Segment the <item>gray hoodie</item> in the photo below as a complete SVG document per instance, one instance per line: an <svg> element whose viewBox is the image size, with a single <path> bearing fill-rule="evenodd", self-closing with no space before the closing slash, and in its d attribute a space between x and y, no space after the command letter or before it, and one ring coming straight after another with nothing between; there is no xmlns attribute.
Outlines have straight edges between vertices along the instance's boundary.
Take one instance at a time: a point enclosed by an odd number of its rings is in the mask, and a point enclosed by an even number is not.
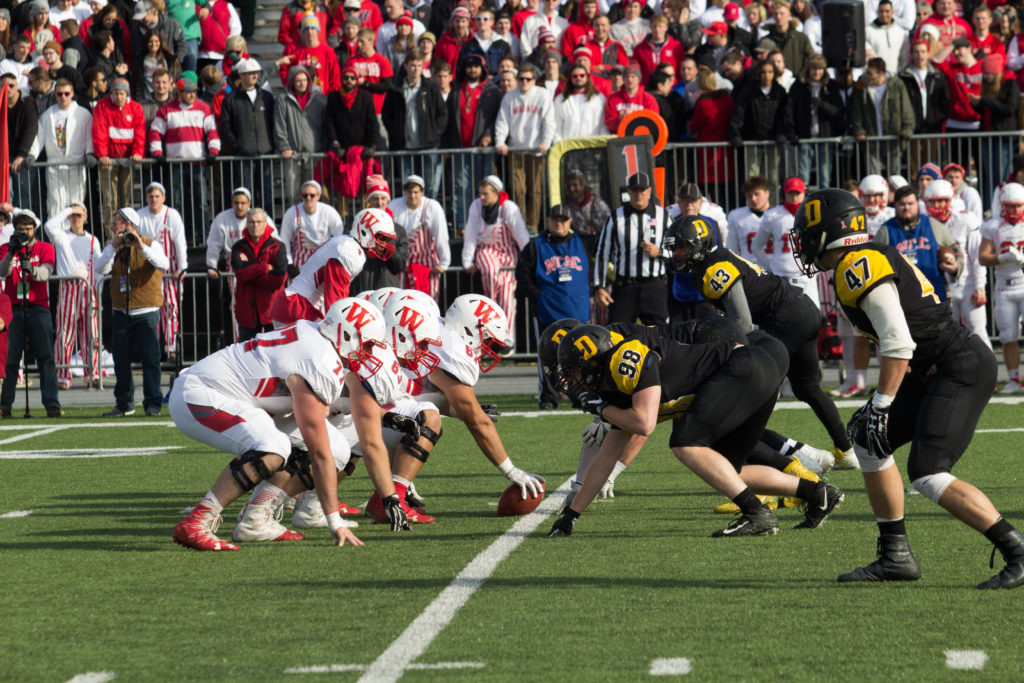
<svg viewBox="0 0 1024 683"><path fill-rule="evenodd" d="M326 150L326 142L323 132L326 98L318 86L313 86L311 77L310 98L305 109L301 109L292 88L293 79L300 70L308 75L303 66L295 65L288 71L287 88L275 95L274 122L274 147L279 150L291 150L300 153L320 152Z"/></svg>

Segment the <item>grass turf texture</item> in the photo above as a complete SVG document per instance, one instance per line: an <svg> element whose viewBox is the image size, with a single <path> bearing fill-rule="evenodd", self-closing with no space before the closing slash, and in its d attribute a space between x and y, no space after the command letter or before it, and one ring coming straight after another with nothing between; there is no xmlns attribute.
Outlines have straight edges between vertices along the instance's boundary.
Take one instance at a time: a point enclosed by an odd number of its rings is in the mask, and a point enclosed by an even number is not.
<svg viewBox="0 0 1024 683"><path fill-rule="evenodd" d="M402 680L629 680L646 677L654 659L684 657L693 661L692 678L715 680L783 677L798 680L946 679L965 675L946 668L944 650L983 650L990 658L976 679L1015 680L1023 669L1024 591L980 592L972 587L997 571L988 569L989 544L922 496L908 496L908 526L924 577L913 584L839 586L834 576L874 559L876 531L859 472L836 472L830 478L848 494L842 508L818 531L795 531L800 513L780 510L780 535L753 539L710 539L709 534L732 520L709 512L721 499L674 459L667 450L668 426L663 424L635 463L617 480L615 501L597 502L582 516L572 538L546 539L551 517L506 559L416 662L479 662L484 669L407 671ZM5 587L0 632L4 680L61 682L86 671L114 671L120 680L281 680L289 667L371 664L472 559L515 522L496 517L494 505L507 482L484 460L463 425L446 420L444 439L417 482L438 522L400 535L362 521L357 533L365 548L333 548L326 530L312 530L302 543L245 544L238 553L198 553L178 547L169 538L182 508L195 504L230 458L187 439L159 421L138 418L130 428L72 428L0 445L3 450L109 447L181 446L163 455L92 459L0 460L0 513L32 509L28 517L0 519L0 557ZM576 413L532 418L502 417L498 429L516 465L545 475L552 490L575 471L580 431L591 418ZM1010 521L1023 526L1018 433L979 433L956 473L985 490ZM771 427L823 447L824 432L807 409L775 413ZM980 428L1024 427L1017 406L991 405ZM349 504L362 504L371 492L363 467L341 489ZM0 441L61 421L8 421ZM227 538L241 502L228 507L220 536ZM359 671L331 674L330 680L357 680Z"/></svg>

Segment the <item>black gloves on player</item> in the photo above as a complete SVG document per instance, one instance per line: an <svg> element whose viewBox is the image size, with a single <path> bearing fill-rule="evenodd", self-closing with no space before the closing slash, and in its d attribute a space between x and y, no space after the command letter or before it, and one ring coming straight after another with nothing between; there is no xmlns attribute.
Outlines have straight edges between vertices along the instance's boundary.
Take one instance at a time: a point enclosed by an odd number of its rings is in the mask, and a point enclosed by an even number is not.
<svg viewBox="0 0 1024 683"><path fill-rule="evenodd" d="M570 536L580 515L581 514L566 506L562 511L559 517L553 525L547 537Z"/></svg>
<svg viewBox="0 0 1024 683"><path fill-rule="evenodd" d="M390 522L392 531L409 531L411 528L407 515L403 509L399 498L397 494L393 494L383 499L385 513Z"/></svg>
<svg viewBox="0 0 1024 683"><path fill-rule="evenodd" d="M601 417L602 410L608 405L598 392L589 389L581 392L578 397L579 407L582 411Z"/></svg>
<svg viewBox="0 0 1024 683"><path fill-rule="evenodd" d="M408 436L414 441L418 439L420 435L419 425L415 419L390 411L385 413L382 419L382 427L390 429L399 432Z"/></svg>
<svg viewBox="0 0 1024 683"><path fill-rule="evenodd" d="M871 456L880 459L886 458L892 454L892 450L888 440L887 432L889 415L889 408L880 408L875 405L873 397L855 412L848 424L847 431L852 442L855 438L860 422L864 422L865 432L868 451Z"/></svg>
<svg viewBox="0 0 1024 683"><path fill-rule="evenodd" d="M501 415L501 411L498 408L497 404L486 403L484 404L480 404L480 407L486 415L490 418L493 423L497 423L497 418Z"/></svg>

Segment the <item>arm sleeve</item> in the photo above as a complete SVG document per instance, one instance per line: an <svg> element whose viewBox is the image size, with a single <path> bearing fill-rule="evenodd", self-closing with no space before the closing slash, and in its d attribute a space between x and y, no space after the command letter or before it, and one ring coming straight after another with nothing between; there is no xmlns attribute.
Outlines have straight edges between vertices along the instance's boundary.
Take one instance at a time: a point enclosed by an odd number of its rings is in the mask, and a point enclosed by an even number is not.
<svg viewBox="0 0 1024 683"><path fill-rule="evenodd" d="M105 274L109 269L115 253L112 242L108 242L94 264L95 275Z"/></svg>
<svg viewBox="0 0 1024 683"><path fill-rule="evenodd" d="M889 245L889 239L888 230L883 224L875 234L872 240L876 243L884 245Z"/></svg>
<svg viewBox="0 0 1024 683"><path fill-rule="evenodd" d="M324 309L327 310L337 301L349 295L351 280L351 275L342 263L332 258L327 263L324 267L326 271L324 282Z"/></svg>
<svg viewBox="0 0 1024 683"><path fill-rule="evenodd" d="M475 253L482 226L482 219L478 202L474 202L471 206L469 214L464 230L464 241L462 253L462 265L465 270L474 265Z"/></svg>
<svg viewBox="0 0 1024 683"><path fill-rule="evenodd" d="M721 300L726 310L728 317L734 321L742 330L746 334L750 332L753 328L753 323L742 280L738 279L735 283L723 296Z"/></svg>
<svg viewBox="0 0 1024 683"><path fill-rule="evenodd" d="M913 340L901 306L895 284L890 281L873 288L859 300L858 305L867 316L878 335L880 355L893 358L910 360L917 345Z"/></svg>
<svg viewBox="0 0 1024 683"><path fill-rule="evenodd" d="M62 226L64 222L70 215L72 211L71 207L67 207L50 218L44 225L44 230L51 243L56 247L63 247L67 241L67 236Z"/></svg>
<svg viewBox="0 0 1024 683"><path fill-rule="evenodd" d="M297 208L293 206L287 210L283 219L279 234L279 238L284 244L288 263L293 263L293 258L291 248L291 243L293 239L293 235L295 228Z"/></svg>
<svg viewBox="0 0 1024 683"><path fill-rule="evenodd" d="M169 260L162 246L159 242L154 241L148 246L140 243L139 248L147 260L153 267L163 271L169 270Z"/></svg>
<svg viewBox="0 0 1024 683"><path fill-rule="evenodd" d="M506 222L512 228L513 237L520 249L524 248L530 241L530 237L523 218L521 211L518 206L511 202L506 202L502 209L506 214Z"/></svg>
<svg viewBox="0 0 1024 683"><path fill-rule="evenodd" d="M207 240L206 261L207 268L211 270L217 270L219 263L220 255L224 246L223 234L216 222L211 225Z"/></svg>

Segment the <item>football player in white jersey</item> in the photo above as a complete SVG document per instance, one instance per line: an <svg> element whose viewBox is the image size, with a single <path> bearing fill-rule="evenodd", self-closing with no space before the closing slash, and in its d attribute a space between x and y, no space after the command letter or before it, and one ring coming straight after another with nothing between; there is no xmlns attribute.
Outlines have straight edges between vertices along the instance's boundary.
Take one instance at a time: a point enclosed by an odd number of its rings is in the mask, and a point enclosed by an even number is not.
<svg viewBox="0 0 1024 683"><path fill-rule="evenodd" d="M425 304L417 305L409 299L400 297L388 303L390 338L399 342L399 360L410 373L423 375L414 380L411 393L417 401L433 403L440 412L458 418L467 426L483 453L512 483L520 486L522 497L538 495L544 479L515 467L507 454L492 420L493 408L479 405L474 389L480 373L490 371L500 360L504 342L508 335L508 320L496 302L482 295L468 294L459 297L452 303L436 333L440 339L432 339L434 332L418 319L429 310ZM422 432L416 449L403 442L407 451L395 461L394 471L402 478L394 486L399 491L418 474L437 438L429 439L430 432ZM366 513L379 521L380 507L376 493L366 508ZM425 415L426 425L440 437L440 422ZM413 510L421 523L428 517L419 510ZM429 426L437 423L437 430Z"/></svg>
<svg viewBox="0 0 1024 683"><path fill-rule="evenodd" d="M873 174L864 177L858 187L858 196L865 209L869 233L873 237L878 230L884 223L895 215L892 207L888 206L889 186L887 182L881 175Z"/></svg>
<svg viewBox="0 0 1024 683"><path fill-rule="evenodd" d="M771 208L763 214L752 244L752 252L760 258L760 263L770 272L778 276L799 289L820 308L820 303L816 278L809 278L799 269L793 258L789 235L795 213L805 196L806 186L800 177L791 177L785 180L783 188L785 201L781 204ZM772 244L770 250L765 249Z"/></svg>
<svg viewBox="0 0 1024 683"><path fill-rule="evenodd" d="M1017 183L1009 183L1004 187L1000 197L1002 215L990 219L982 227L978 258L980 265L993 267L995 278L994 301L994 314L1009 380L998 393L1003 394L1015 394L1024 392L1019 373L1020 357L1019 343L1021 315L1024 311L1024 230L1024 186Z"/></svg>
<svg viewBox="0 0 1024 683"><path fill-rule="evenodd" d="M329 406L340 396L343 386L349 390L353 419L371 480L382 494L385 509L394 529L408 528L408 523L392 484L388 461L381 435L380 406L364 385L365 378L380 370L380 361L375 359L371 349L384 343L385 328L379 313L362 301L347 298L335 303L321 323L302 321L219 351L182 372L171 393L169 407L176 426L193 439L236 455L198 505L176 527L172 538L182 546L211 551L238 550L238 546L221 540L215 534L223 507L288 465L292 447L291 439L275 425L272 415L291 411L308 453L310 472L336 544L363 544L340 520L337 495L337 464L331 448L331 437L326 419ZM299 540L302 536L288 531L279 540ZM269 503L278 492L265 490ZM302 468L303 463L291 462L292 469Z"/></svg>
<svg viewBox="0 0 1024 683"><path fill-rule="evenodd" d="M339 235L331 238L312 254L292 283L275 300L271 314L276 326L284 326L301 319L315 321L323 318L323 312L331 307L335 301L349 296L350 283L362 270L367 256L386 260L395 248L396 234L393 221L386 213L377 209L366 209L355 215L351 235Z"/></svg>
<svg viewBox="0 0 1024 683"><path fill-rule="evenodd" d="M726 239L725 243L728 249L748 260L760 263L761 258L752 251L753 242L756 235L763 215L770 207L770 188L766 179L760 176L754 176L747 179L742 188L746 201L746 206L735 209L729 212L727 222Z"/></svg>

